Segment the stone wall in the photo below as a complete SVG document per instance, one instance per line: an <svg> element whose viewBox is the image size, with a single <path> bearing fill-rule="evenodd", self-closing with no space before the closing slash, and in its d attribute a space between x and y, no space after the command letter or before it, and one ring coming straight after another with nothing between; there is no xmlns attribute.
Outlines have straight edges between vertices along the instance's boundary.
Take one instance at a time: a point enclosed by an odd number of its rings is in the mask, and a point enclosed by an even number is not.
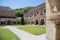
<svg viewBox="0 0 60 40"><path fill-rule="evenodd" d="M46 26L47 30L46 28L47 32L46 30L47 33L46 36L47 34L46 39L49 40L60 40L60 0L46 0L46 24L47 28Z"/></svg>
<svg viewBox="0 0 60 40"><path fill-rule="evenodd" d="M11 24L20 24L20 19L21 18L15 17L13 10L9 7L4 6L0 6L0 25Z"/></svg>
<svg viewBox="0 0 60 40"><path fill-rule="evenodd" d="M24 14L24 19L26 24L30 24L30 25L40 25L44 23L41 23L41 20L42 20L42 22L45 22L45 21L43 21L43 20L45 20L44 18L45 18L45 13L46 13L46 10L45 10L45 3L42 4L37 6L38 6L30 10L28 12ZM43 20L42 19L43 19Z"/></svg>
<svg viewBox="0 0 60 40"><path fill-rule="evenodd" d="M0 18L0 25L5 25L9 24L10 25L16 24L20 24L20 19L14 18Z"/></svg>

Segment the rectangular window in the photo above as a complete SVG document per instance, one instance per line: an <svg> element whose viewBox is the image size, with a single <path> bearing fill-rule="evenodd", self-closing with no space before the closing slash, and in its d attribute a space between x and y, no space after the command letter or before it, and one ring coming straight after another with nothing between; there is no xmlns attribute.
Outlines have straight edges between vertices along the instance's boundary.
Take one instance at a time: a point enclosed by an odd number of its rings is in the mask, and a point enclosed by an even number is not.
<svg viewBox="0 0 60 40"><path fill-rule="evenodd" d="M41 8L41 12L40 15L43 15L43 10Z"/></svg>
<svg viewBox="0 0 60 40"><path fill-rule="evenodd" d="M36 13L34 13L34 16L36 16Z"/></svg>
<svg viewBox="0 0 60 40"><path fill-rule="evenodd" d="M37 12L37 16L38 14L40 12Z"/></svg>
<svg viewBox="0 0 60 40"><path fill-rule="evenodd" d="M44 9L44 13L46 13L46 9Z"/></svg>
<svg viewBox="0 0 60 40"><path fill-rule="evenodd" d="M31 18L31 13L30 16Z"/></svg>

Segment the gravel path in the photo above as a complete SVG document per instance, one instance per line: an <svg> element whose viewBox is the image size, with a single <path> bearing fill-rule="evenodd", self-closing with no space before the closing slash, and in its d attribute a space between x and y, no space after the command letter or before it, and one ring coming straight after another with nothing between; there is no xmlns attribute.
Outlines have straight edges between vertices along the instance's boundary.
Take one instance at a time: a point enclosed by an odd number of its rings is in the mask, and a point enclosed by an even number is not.
<svg viewBox="0 0 60 40"><path fill-rule="evenodd" d="M16 28L11 26L6 26L6 28L8 28L10 30L20 38L20 40L46 40L46 34L39 35L39 36L31 34L22 30Z"/></svg>

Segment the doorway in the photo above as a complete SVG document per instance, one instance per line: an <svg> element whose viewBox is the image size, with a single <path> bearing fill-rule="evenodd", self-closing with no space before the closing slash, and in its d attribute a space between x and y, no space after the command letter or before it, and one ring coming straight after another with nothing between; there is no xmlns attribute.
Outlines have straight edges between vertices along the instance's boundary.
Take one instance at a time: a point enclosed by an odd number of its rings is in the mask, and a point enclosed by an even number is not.
<svg viewBox="0 0 60 40"><path fill-rule="evenodd" d="M44 25L44 19L41 19L41 25Z"/></svg>
<svg viewBox="0 0 60 40"><path fill-rule="evenodd" d="M11 25L11 21L9 19L7 22L8 25Z"/></svg>

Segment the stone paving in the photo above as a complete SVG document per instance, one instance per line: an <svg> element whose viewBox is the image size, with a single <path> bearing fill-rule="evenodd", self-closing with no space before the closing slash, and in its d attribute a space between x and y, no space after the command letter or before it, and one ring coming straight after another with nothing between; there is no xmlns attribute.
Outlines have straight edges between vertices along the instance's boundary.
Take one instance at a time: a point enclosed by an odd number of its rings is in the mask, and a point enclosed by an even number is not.
<svg viewBox="0 0 60 40"><path fill-rule="evenodd" d="M20 40L46 40L46 34L38 35L39 36L31 34L22 30L16 28L12 26L6 26L6 28L8 28L10 30L20 38Z"/></svg>

